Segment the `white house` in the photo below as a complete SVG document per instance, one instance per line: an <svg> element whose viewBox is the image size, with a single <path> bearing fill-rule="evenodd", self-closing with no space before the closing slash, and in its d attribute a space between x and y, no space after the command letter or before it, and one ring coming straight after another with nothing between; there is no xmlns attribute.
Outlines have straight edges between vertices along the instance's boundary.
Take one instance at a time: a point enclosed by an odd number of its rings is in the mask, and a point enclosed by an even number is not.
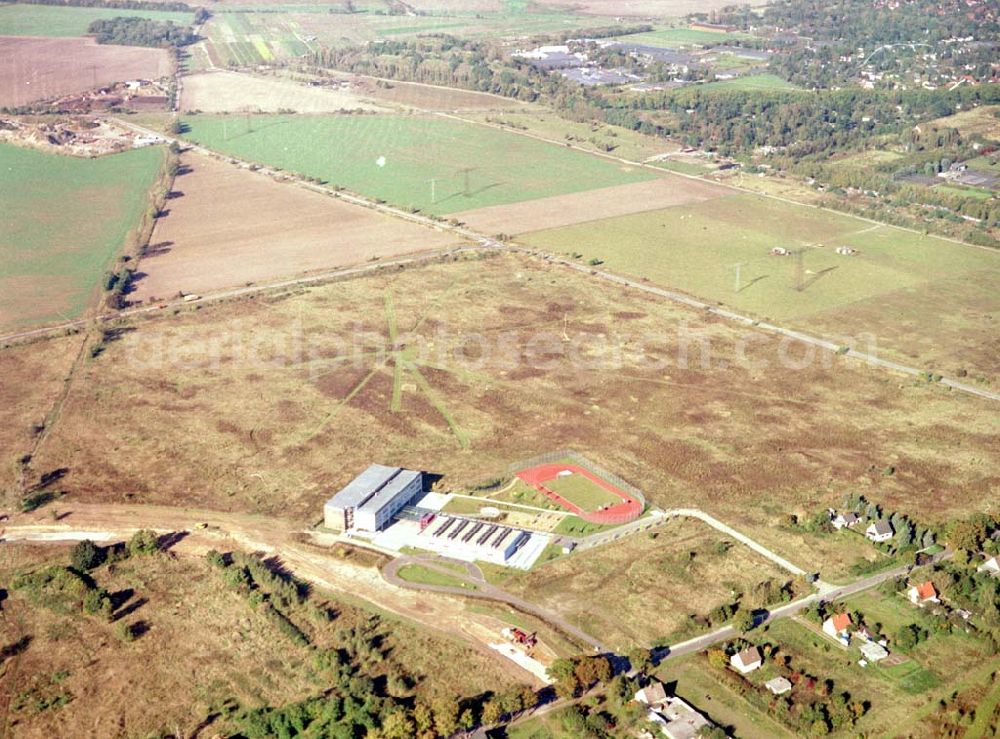
<svg viewBox="0 0 1000 739"><path fill-rule="evenodd" d="M865 534L868 539L874 542L881 542L886 541L892 538L894 534L894 530L888 520L882 519L869 525Z"/></svg>
<svg viewBox="0 0 1000 739"><path fill-rule="evenodd" d="M657 706L666 703L667 698L663 684L659 682L651 682L650 684L636 692L634 698L636 701L650 706Z"/></svg>
<svg viewBox="0 0 1000 739"><path fill-rule="evenodd" d="M1000 557L994 556L977 567L977 572L985 572L991 574L995 574L1000 573Z"/></svg>
<svg viewBox="0 0 1000 739"><path fill-rule="evenodd" d="M907 596L912 603L919 605L927 602L936 603L940 602L935 588L931 580L926 582L916 585L910 587L907 592Z"/></svg>
<svg viewBox="0 0 1000 739"><path fill-rule="evenodd" d="M730 664L742 674L747 674L759 668L762 663L762 659L759 649L755 646L751 646L731 656L730 660Z"/></svg>
<svg viewBox="0 0 1000 739"><path fill-rule="evenodd" d="M831 518L831 522L834 527L839 530L843 528L851 528L860 521L858 514L852 511L844 513L838 513Z"/></svg>
<svg viewBox="0 0 1000 739"><path fill-rule="evenodd" d="M846 613L839 613L831 616L825 620L822 626L824 633L836 639L841 639L846 637L848 629L852 624L850 615Z"/></svg>

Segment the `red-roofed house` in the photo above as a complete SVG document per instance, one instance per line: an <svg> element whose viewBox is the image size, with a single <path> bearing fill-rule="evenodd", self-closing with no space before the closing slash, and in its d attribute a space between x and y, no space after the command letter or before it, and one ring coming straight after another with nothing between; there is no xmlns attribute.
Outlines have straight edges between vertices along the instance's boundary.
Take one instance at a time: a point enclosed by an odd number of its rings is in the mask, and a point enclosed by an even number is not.
<svg viewBox="0 0 1000 739"><path fill-rule="evenodd" d="M936 603L940 602L935 588L931 580L911 587L907 592L908 597L912 603L919 605L925 602L931 602Z"/></svg>
<svg viewBox="0 0 1000 739"><path fill-rule="evenodd" d="M847 629L851 626L852 622L849 614L844 613L835 614L826 619L823 624L823 631L832 637L838 639L842 638L847 633Z"/></svg>

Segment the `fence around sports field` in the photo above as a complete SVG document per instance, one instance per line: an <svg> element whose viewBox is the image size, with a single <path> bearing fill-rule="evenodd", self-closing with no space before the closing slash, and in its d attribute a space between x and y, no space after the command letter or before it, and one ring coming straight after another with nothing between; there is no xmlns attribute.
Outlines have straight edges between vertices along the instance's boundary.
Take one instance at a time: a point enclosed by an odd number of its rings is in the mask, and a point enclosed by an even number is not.
<svg viewBox="0 0 1000 739"><path fill-rule="evenodd" d="M564 507L577 509L572 512L588 522L606 525L618 525L630 522L641 516L646 506L645 496L640 490L617 475L592 462L582 455L572 450L563 449L536 456L508 467L508 474L513 477L537 467L555 464L564 464L568 467L578 467L596 478L595 482L603 481L625 496L632 499L638 505L631 505L627 503L600 511L585 512L574 506L567 506L567 501L563 497L536 481L531 483L538 490Z"/></svg>

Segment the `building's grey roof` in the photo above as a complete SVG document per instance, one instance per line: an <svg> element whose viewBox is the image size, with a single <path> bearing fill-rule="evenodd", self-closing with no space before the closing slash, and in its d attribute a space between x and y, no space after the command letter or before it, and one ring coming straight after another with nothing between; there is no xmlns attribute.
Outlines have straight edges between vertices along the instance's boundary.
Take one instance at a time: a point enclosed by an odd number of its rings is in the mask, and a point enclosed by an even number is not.
<svg viewBox="0 0 1000 739"><path fill-rule="evenodd" d="M326 505L339 508L355 508L366 502L374 492L382 488L395 476L401 471L399 467L390 467L378 464L372 464L337 493L329 499Z"/></svg>
<svg viewBox="0 0 1000 739"><path fill-rule="evenodd" d="M401 470L397 469L397 474L390 480L373 496L361 505L359 510L368 511L378 511L389 502L404 489L415 479L419 477L422 473L409 470Z"/></svg>
<svg viewBox="0 0 1000 739"><path fill-rule="evenodd" d="M776 695L781 695L791 690L793 685L791 683L786 677L778 676L766 682L765 685L770 691Z"/></svg>
<svg viewBox="0 0 1000 739"><path fill-rule="evenodd" d="M668 64L675 64L690 65L696 62L697 58L690 54L674 49L657 47L641 44L634 44L618 42L610 46L629 52L648 56Z"/></svg>
<svg viewBox="0 0 1000 739"><path fill-rule="evenodd" d="M708 51L716 53L730 53L740 57L764 61L770 59L772 55L768 52L743 47L719 45L712 48Z"/></svg>
<svg viewBox="0 0 1000 739"><path fill-rule="evenodd" d="M894 532L892 527L888 520L882 519L872 524L870 528L873 529L874 533L878 535L892 534Z"/></svg>
<svg viewBox="0 0 1000 739"><path fill-rule="evenodd" d="M875 642L865 642L860 646L860 650L865 657L870 661L878 661L887 657L889 654L887 650Z"/></svg>

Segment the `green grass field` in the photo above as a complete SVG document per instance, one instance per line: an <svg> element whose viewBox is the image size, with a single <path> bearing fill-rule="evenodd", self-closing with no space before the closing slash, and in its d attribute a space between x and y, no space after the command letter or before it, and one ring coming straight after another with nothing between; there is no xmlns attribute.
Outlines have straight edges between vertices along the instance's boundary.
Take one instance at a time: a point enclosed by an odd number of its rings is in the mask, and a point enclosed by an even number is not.
<svg viewBox="0 0 1000 739"><path fill-rule="evenodd" d="M164 156L161 148L147 148L92 160L54 155L0 144L0 200L3 204L4 222L0 237L0 327L14 329L81 316L103 273L131 230L135 228L148 202L147 193L161 168Z"/></svg>
<svg viewBox="0 0 1000 739"><path fill-rule="evenodd" d="M189 13L104 8L48 6L21 4L0 5L0 35L25 36L74 37L86 35L88 26L92 21L123 16L139 17L163 21L170 21L182 25L189 25L193 20L193 15Z"/></svg>
<svg viewBox="0 0 1000 739"><path fill-rule="evenodd" d="M258 116L247 118L197 116L185 118L189 139L216 150L327 181L364 195L430 213L442 215L480 207L510 203L651 179L654 174L636 171L577 152L492 129L440 118L411 116L364 116Z"/></svg>
<svg viewBox="0 0 1000 739"><path fill-rule="evenodd" d="M980 200L988 200L994 197L995 193L985 189L967 186L939 185L934 188L936 191L967 198L972 198Z"/></svg>
<svg viewBox="0 0 1000 739"><path fill-rule="evenodd" d="M687 28L666 28L645 33L635 34L620 37L619 40L625 43L635 43L666 48L676 48L690 46L713 46L749 38L749 35L741 32L725 33L699 30Z"/></svg>
<svg viewBox="0 0 1000 739"><path fill-rule="evenodd" d="M621 498L613 494L583 475L576 474L555 478L544 482L545 487L566 499L586 512L596 511L603 506L621 503Z"/></svg>
<svg viewBox="0 0 1000 739"><path fill-rule="evenodd" d="M1000 255L824 211L745 194L735 194L697 204L624 216L531 234L523 239L527 244L563 253L581 253L584 260L599 258L612 269L686 291L762 317L777 319L800 318L900 289L916 287L938 279L982 271L993 273L1000 270ZM769 255L773 246L803 251L803 290L796 290L795 257ZM834 250L843 244L859 250L855 256L837 255ZM740 282L736 284L738 262Z"/></svg>
<svg viewBox="0 0 1000 739"><path fill-rule="evenodd" d="M400 578L408 582L438 586L469 589L473 591L477 589L475 585L469 583L461 577L453 576L443 572L420 565L408 565L399 569L398 574Z"/></svg>
<svg viewBox="0 0 1000 739"><path fill-rule="evenodd" d="M800 90L797 86L773 74L757 74L738 77L731 79L717 81L698 86L699 90L780 90Z"/></svg>

